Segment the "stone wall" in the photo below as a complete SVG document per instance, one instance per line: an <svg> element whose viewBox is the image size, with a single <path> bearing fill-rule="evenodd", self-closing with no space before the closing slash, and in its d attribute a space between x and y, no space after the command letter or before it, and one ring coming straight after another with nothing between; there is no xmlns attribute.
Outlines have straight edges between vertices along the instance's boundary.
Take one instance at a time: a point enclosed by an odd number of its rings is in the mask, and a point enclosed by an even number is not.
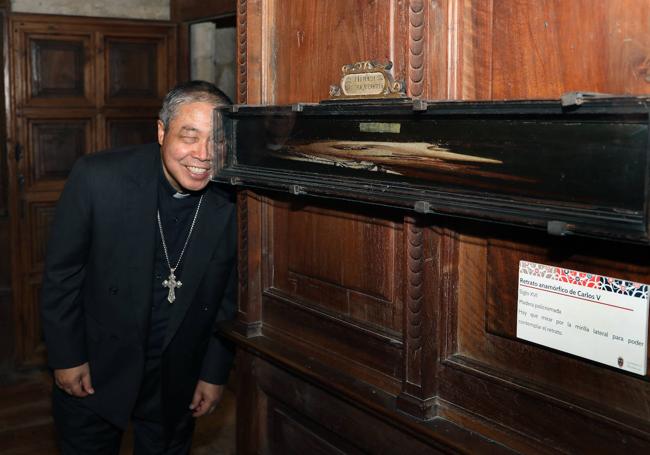
<svg viewBox="0 0 650 455"><path fill-rule="evenodd" d="M190 29L191 41L191 78L213 82L233 100L235 96L235 75L236 29L234 25L209 22L205 22L192 25Z"/></svg>
<svg viewBox="0 0 650 455"><path fill-rule="evenodd" d="M170 20L170 0L11 0L12 12L21 13L34 13L66 15L123 18L157 20Z"/></svg>

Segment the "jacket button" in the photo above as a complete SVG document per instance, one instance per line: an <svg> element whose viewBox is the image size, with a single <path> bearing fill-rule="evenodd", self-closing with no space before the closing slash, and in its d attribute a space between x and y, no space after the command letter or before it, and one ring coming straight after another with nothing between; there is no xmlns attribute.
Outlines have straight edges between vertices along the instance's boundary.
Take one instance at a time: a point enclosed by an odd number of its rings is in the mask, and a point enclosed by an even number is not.
<svg viewBox="0 0 650 455"><path fill-rule="evenodd" d="M109 287L109 291L110 295L117 295L119 290L118 287L114 286L110 286L112 287Z"/></svg>

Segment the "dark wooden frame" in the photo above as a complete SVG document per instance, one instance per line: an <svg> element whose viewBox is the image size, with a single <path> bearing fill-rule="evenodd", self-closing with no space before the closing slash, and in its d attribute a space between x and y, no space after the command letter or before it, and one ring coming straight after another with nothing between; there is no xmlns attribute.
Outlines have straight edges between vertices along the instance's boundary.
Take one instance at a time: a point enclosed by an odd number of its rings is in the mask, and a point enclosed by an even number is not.
<svg viewBox="0 0 650 455"><path fill-rule="evenodd" d="M218 167L214 180L240 185L287 191L291 193L356 200L410 209L422 214L439 214L533 227L558 235L576 234L648 243L648 111L646 98L623 97L594 99L579 105L563 106L557 101L455 102L423 103L418 101L325 103L308 105L264 107L238 106L219 112L223 115L226 147L216 147ZM329 148L343 147L355 122L369 124L376 122L399 124L417 137L409 137L408 133L356 135L357 143L383 140L382 144L411 144L417 140L435 144L448 139L455 141L442 149L473 159L503 158L502 162L468 166L452 164L458 158L442 159L442 166L452 166L430 176L417 175L407 179L390 172L405 169L404 165L392 166L390 158L369 163L360 159L353 166L363 163L371 169L345 169L358 151L353 150L341 161L340 156L312 154L321 162L304 164L305 149L324 142L343 141ZM263 126L268 119L298 125L284 140L281 151L265 151L264 137L271 130ZM580 166L558 159L565 151L586 159ZM467 129L446 136L445 127L453 128L456 122L463 122ZM427 156L410 152L408 159L426 163ZM628 166L632 154L637 161L637 167ZM635 139L619 145L626 135ZM597 185L592 184L595 176L601 176ZM331 162L322 165L323 156ZM426 129L436 129L430 136ZM548 138L549 133L561 136ZM618 200L605 201L610 196ZM502 190L509 185L511 192Z"/></svg>
<svg viewBox="0 0 650 455"><path fill-rule="evenodd" d="M224 0L205 2L198 0L172 0L170 3L171 21L178 23L178 77L179 81L190 79L191 60L190 37L190 27L192 24L236 16L236 2L233 0Z"/></svg>

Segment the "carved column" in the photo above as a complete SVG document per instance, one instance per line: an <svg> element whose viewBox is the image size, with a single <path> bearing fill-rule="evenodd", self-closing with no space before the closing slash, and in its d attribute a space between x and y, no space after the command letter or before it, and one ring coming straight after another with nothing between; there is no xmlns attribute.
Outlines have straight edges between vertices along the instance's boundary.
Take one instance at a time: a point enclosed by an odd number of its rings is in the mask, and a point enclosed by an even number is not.
<svg viewBox="0 0 650 455"><path fill-rule="evenodd" d="M414 98L419 98L423 94L425 46L425 5L423 0L412 0L409 3L409 66L408 74L409 78L409 95Z"/></svg>
<svg viewBox="0 0 650 455"><path fill-rule="evenodd" d="M438 302L439 291L442 286L440 279L440 266L439 261L440 237L431 230L423 228L418 219L408 217L405 221L405 249L406 253L405 274L405 305L403 321L404 351L403 357L404 365L404 374L401 393L397 403L398 408L407 413L422 419L430 419L435 416L436 394L437 385L436 372L438 361L437 343L438 331L438 315L435 307Z"/></svg>

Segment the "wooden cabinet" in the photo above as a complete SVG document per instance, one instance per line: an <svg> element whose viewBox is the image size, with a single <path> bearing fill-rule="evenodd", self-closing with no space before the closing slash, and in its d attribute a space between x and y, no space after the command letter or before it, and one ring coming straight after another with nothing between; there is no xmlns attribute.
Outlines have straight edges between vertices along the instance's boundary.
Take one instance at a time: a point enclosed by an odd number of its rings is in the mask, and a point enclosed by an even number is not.
<svg viewBox="0 0 650 455"><path fill-rule="evenodd" d="M157 113L166 92L176 81L176 27L168 23L141 22L16 14L9 19L11 47L10 73L11 87L9 177L12 241L13 294L16 334L16 358L19 365L43 364L44 352L39 326L38 306L41 274L49 227L59 193L75 160L82 155L111 147L155 141Z"/></svg>
<svg viewBox="0 0 650 455"><path fill-rule="evenodd" d="M523 260L645 283L650 282L648 245L570 236L557 237L530 228L431 214L249 187L239 191L240 304L237 324L227 332L239 344L238 441L240 453L647 453L650 448L650 379L516 338L518 263ZM337 82L343 64L376 58L393 60L395 77L406 81L410 97L444 100L555 99L569 91L645 94L650 87L647 72L649 4L638 0L607 2L547 0L495 1L472 0L303 2L244 0L238 2L239 103L278 104L320 101L327 97L329 84ZM277 169L276 183L282 188L292 176ZM557 159L575 159L570 149Z"/></svg>

